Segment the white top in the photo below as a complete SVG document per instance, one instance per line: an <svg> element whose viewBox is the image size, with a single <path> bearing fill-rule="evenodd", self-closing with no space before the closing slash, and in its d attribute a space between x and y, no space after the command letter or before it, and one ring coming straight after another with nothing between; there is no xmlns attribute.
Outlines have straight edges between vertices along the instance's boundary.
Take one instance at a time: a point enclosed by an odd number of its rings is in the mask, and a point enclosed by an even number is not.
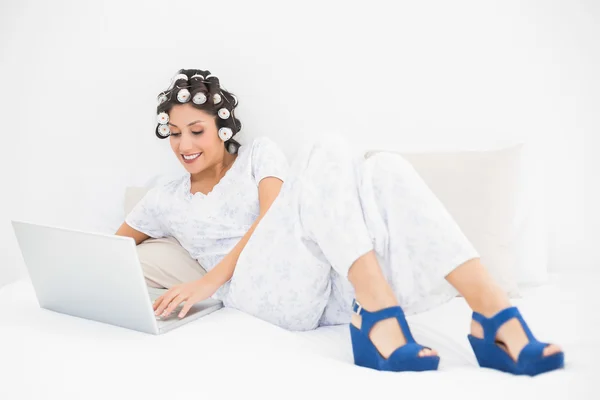
<svg viewBox="0 0 600 400"><path fill-rule="evenodd" d="M250 143L241 145L234 163L223 177L207 195L199 192L191 194L190 173L186 171L182 177L150 189L142 199L125 218L125 222L133 228L153 238L172 236L208 271L218 264L235 246L246 233L259 215L260 211L258 192L258 184L265 177L273 176L286 181L289 165L287 159L276 143L268 137L258 137Z"/></svg>

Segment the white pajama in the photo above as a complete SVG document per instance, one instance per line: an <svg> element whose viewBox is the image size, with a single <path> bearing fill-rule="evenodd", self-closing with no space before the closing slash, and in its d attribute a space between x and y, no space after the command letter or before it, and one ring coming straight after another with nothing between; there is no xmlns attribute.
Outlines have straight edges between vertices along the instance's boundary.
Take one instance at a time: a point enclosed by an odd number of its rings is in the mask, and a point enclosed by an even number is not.
<svg viewBox="0 0 600 400"><path fill-rule="evenodd" d="M238 260L232 279L221 288L214 297L223 300L224 304L290 330L310 330L322 325L349 323L354 290L346 277L353 261L373 249L386 278L407 315L427 310L450 300L458 292L443 278L454 269L479 254L440 201L420 177L411 164L398 154L378 153L366 159L342 137L334 135L325 140L312 143L304 148L291 167L280 193L254 231Z"/></svg>

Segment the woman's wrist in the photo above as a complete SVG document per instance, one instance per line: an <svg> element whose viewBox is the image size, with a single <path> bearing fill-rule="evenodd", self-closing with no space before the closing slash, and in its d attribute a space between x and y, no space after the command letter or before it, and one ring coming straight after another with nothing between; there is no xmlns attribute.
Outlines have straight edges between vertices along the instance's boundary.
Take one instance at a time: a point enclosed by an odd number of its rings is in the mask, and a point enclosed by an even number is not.
<svg viewBox="0 0 600 400"><path fill-rule="evenodd" d="M218 290L221 285L214 277L214 274L207 273L197 281L199 284L206 287L213 294Z"/></svg>
<svg viewBox="0 0 600 400"><path fill-rule="evenodd" d="M213 287L215 287L215 291L231 279L235 265L231 260L230 256L227 256L222 260L213 268L206 274L202 278L207 280L205 282L209 284Z"/></svg>

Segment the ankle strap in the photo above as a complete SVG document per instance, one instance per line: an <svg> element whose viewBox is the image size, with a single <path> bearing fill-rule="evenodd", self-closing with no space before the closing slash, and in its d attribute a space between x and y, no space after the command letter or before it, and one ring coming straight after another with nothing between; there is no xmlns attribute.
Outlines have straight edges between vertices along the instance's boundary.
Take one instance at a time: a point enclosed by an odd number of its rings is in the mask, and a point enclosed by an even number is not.
<svg viewBox="0 0 600 400"><path fill-rule="evenodd" d="M530 330L521 315L517 307L509 307L488 318L477 312L473 312L472 318L482 326L484 333L484 340L493 343L496 337L497 331L504 323L513 318L516 318L521 324L529 340L535 340Z"/></svg>
<svg viewBox="0 0 600 400"><path fill-rule="evenodd" d="M362 307L356 300L357 299L353 299L352 306L352 311L358 315L361 315Z"/></svg>
<svg viewBox="0 0 600 400"><path fill-rule="evenodd" d="M364 333L368 335L374 324L384 319L395 317L398 321L401 329L405 338L408 343L415 342L405 318L404 312L400 306L395 306L384 308L373 312L365 310L354 298L352 305L353 312L361 316L361 326L360 330Z"/></svg>

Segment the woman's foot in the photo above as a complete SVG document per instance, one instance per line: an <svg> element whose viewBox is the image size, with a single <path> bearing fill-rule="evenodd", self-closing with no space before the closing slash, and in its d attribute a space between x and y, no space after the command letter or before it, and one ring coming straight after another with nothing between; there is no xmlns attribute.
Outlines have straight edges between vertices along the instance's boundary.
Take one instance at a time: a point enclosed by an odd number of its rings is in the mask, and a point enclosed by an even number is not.
<svg viewBox="0 0 600 400"><path fill-rule="evenodd" d="M398 306L398 302L394 293L383 275L374 251L371 250L356 260L351 267L348 273L348 277L355 289L356 299L366 311L377 311L387 307ZM381 355L387 359L397 349L406 344L406 340L398 322L397 318L387 318L375 323L369 333L369 337ZM351 322L354 327L360 329L362 317L353 312ZM418 354L422 357L438 355L434 350L422 349Z"/></svg>
<svg viewBox="0 0 600 400"><path fill-rule="evenodd" d="M515 317L505 322L498 330L496 337L496 343L505 351L510 355L512 359L516 362L521 351L529 342L528 338L520 323ZM471 319L471 335L480 339L484 336L482 326L477 322ZM483 310L474 310L488 318L492 317L504 308L510 307L510 304L504 306ZM563 350L555 344L551 344L543 350L543 355L547 356L558 353Z"/></svg>
<svg viewBox="0 0 600 400"><path fill-rule="evenodd" d="M388 318L375 323L369 334L369 337L381 355L386 359L398 348L406 344L406 340L403 334L397 319L395 318ZM362 317L353 312L351 322L355 327L360 329ZM435 350L423 349L418 354L422 357L439 355ZM372 310L367 308L364 308L368 311L375 311L382 308L388 307L391 305L386 305Z"/></svg>
<svg viewBox="0 0 600 400"><path fill-rule="evenodd" d="M500 288L483 265L480 258L476 257L463 263L446 276L446 280L456 288L466 300L472 310L479 313L488 318L511 306L509 299L505 291ZM497 331L496 340L500 341L499 345L516 361L520 352L529 340L518 319L512 318L502 325ZM471 321L471 334L477 338L483 338L483 329L477 321ZM544 350L543 355L548 356L563 351L556 345L549 345Z"/></svg>

